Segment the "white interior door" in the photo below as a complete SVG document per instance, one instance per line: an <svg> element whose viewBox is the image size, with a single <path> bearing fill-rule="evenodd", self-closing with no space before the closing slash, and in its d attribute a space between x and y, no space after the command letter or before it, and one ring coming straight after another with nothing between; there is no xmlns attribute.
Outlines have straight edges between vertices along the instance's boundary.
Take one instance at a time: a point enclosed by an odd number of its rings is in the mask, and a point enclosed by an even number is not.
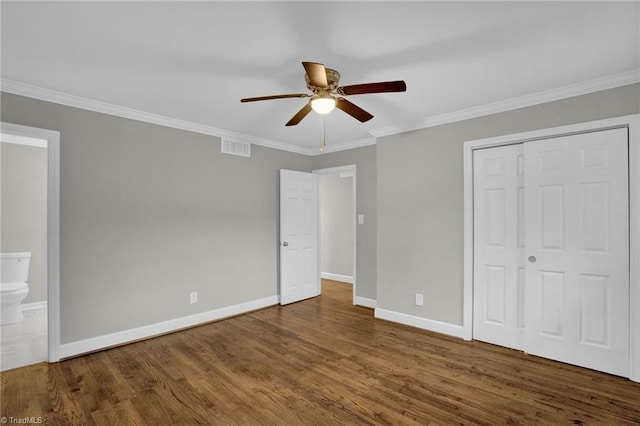
<svg viewBox="0 0 640 426"><path fill-rule="evenodd" d="M318 241L318 175L296 171L280 170L280 303L284 305L319 295L320 293Z"/></svg>
<svg viewBox="0 0 640 426"><path fill-rule="evenodd" d="M628 129L613 129L524 143L525 161L526 253L526 313L525 352L622 376L629 376L629 236L628 195Z"/></svg>
<svg viewBox="0 0 640 426"><path fill-rule="evenodd" d="M523 349L524 339L524 181L524 149L522 144L517 144L473 151L474 210L474 240L473 335L475 339L516 349Z"/></svg>

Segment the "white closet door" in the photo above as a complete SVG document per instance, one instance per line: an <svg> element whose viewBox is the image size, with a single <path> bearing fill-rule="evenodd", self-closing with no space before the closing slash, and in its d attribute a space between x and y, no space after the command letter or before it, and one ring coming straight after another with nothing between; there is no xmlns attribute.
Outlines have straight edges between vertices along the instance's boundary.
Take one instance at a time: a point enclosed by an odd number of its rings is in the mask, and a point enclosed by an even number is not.
<svg viewBox="0 0 640 426"><path fill-rule="evenodd" d="M522 144L475 150L473 163L474 171L474 283L473 304L474 308L473 335L474 339L517 349L523 349L524 331L524 225L523 221L524 193L524 149Z"/></svg>
<svg viewBox="0 0 640 426"><path fill-rule="evenodd" d="M526 313L525 352L626 377L629 373L629 248L627 129L613 129L524 143L525 163L526 251Z"/></svg>

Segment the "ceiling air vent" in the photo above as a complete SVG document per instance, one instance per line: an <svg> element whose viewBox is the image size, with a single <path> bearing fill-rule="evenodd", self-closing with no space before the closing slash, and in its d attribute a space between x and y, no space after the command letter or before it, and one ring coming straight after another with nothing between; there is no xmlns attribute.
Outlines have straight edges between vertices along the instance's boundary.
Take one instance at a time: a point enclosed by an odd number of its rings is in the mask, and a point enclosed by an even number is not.
<svg viewBox="0 0 640 426"><path fill-rule="evenodd" d="M247 157L251 157L251 144L249 143L233 141L226 139L222 139L221 148L221 152L223 153L241 156Z"/></svg>

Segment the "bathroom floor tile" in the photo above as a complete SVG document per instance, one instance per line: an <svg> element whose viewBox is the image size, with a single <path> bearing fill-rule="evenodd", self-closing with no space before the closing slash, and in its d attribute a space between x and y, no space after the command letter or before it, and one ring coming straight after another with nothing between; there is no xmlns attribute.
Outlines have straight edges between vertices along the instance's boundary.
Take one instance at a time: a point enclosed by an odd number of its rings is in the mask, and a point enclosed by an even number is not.
<svg viewBox="0 0 640 426"><path fill-rule="evenodd" d="M24 320L18 323L0 326L0 371L4 371L48 360L47 359L47 307L43 308L27 310L23 312Z"/></svg>

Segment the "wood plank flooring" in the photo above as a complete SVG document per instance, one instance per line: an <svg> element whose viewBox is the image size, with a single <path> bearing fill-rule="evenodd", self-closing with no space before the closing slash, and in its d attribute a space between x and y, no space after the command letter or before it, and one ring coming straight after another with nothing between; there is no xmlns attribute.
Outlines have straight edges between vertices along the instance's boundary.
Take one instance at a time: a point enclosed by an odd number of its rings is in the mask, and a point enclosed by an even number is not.
<svg viewBox="0 0 640 426"><path fill-rule="evenodd" d="M0 373L1 416L19 418L35 416L52 425L99 425L232 424L255 425L376 424L393 425L416 424L547 424L640 424L640 384L622 378L567 365L480 342L469 342L373 318L372 310L351 305L351 285L323 280L323 296L284 307L273 307L215 323L54 364L44 363Z"/></svg>

